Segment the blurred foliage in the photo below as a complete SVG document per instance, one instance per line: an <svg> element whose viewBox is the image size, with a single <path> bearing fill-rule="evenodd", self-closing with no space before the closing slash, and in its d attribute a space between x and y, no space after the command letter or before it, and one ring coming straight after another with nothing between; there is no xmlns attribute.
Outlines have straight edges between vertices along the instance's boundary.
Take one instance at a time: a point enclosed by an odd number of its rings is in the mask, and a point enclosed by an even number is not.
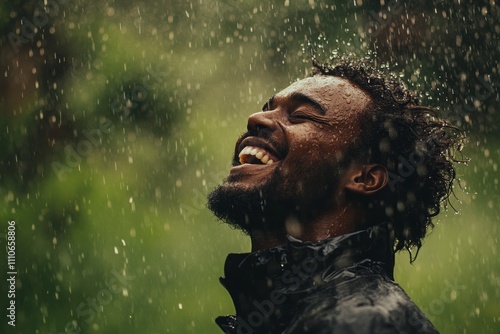
<svg viewBox="0 0 500 334"><path fill-rule="evenodd" d="M135 1L107 2L75 0L15 1L0 4L0 143L0 215L2 243L8 220L17 221L17 320L14 332L2 318L1 333L73 333L76 327L82 333L216 333L215 316L234 312L229 297L218 282L227 253L248 251L249 240L217 222L205 208L205 194L227 174L234 141L245 128L246 116L258 110L265 99L307 73L312 53L325 60L332 52L364 55L371 49L379 63L387 62L414 88L423 92L423 102L436 107L466 131L470 139L464 153L472 162L458 169L462 187L456 186L455 212L451 207L437 219L437 226L427 240L415 265L409 265L406 253L398 256L396 279L443 333L496 333L500 332L500 284L498 252L498 184L499 140L495 138L500 118L497 108L499 101L500 12L494 1L424 1L407 4L394 0L370 3L360 0L338 3L318 1L259 4L242 1ZM1 255L0 266L6 271L6 258ZM0 298L0 309L5 310L5 298Z"/></svg>

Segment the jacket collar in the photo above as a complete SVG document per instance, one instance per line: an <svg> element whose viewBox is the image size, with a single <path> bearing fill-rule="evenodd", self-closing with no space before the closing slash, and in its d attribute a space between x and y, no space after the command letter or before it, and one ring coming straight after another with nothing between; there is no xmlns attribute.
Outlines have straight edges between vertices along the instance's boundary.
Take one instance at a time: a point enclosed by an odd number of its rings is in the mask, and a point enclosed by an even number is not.
<svg viewBox="0 0 500 334"><path fill-rule="evenodd" d="M259 333L259 329L269 331L269 326L275 328L284 327L295 313L298 302L313 291L327 283L337 284L337 282L348 279L352 272L343 269L368 261L376 262L384 273L392 279L394 263L394 254L386 223L367 229L314 243L301 241L289 236L285 244L272 248L251 253L229 254L225 262L224 275L219 281L230 292L236 311L236 316L220 317L215 320L226 333L244 332L237 326L245 326L248 333Z"/></svg>

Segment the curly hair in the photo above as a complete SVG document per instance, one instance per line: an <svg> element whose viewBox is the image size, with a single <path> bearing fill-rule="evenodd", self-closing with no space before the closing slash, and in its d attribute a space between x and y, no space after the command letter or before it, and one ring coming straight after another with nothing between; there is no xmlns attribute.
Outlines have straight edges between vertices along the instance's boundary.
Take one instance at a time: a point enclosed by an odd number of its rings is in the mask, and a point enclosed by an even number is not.
<svg viewBox="0 0 500 334"><path fill-rule="evenodd" d="M455 163L466 161L455 159L456 153L460 152L465 138L463 132L444 119L438 117L437 112L430 107L420 106L417 95L410 92L394 74L387 73L363 62L350 59L341 59L338 64L320 63L313 60L313 75L329 75L345 78L370 95L373 102L363 114L360 139L351 153L369 163L377 163L386 167L389 178L388 185L376 202L371 202L370 207L386 217L394 240L394 251L406 249L410 255L410 262L413 262L429 229L434 226L432 220L440 212L442 202L446 205L453 190L453 184L456 176ZM412 258L411 247L416 247L416 255Z"/></svg>

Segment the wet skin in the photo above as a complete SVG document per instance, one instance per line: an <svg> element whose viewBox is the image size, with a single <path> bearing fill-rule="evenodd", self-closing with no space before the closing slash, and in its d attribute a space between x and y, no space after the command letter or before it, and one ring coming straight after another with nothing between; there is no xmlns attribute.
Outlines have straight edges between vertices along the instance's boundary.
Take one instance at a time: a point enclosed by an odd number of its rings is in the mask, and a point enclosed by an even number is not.
<svg viewBox="0 0 500 334"><path fill-rule="evenodd" d="M285 177L279 196L285 198L292 196L300 201L312 197L315 193L304 193L304 189L308 188L308 178L327 168L327 172L335 169L347 146L355 140L359 133L358 116L371 100L369 96L347 80L331 76L315 76L296 82L272 97L264 106L263 111L251 115L248 119L248 132L236 143L235 154L229 180L234 186L245 187L260 187L267 182L276 169L280 169ZM267 150L274 163L266 165L239 162L238 155L245 146L259 146ZM310 184L315 190L327 182L328 175L315 175L322 177L324 182Z"/></svg>
<svg viewBox="0 0 500 334"><path fill-rule="evenodd" d="M273 225L282 228L267 228L251 221L242 228L250 232L253 250L271 247L283 242L286 235L290 234L303 240L316 241L342 234L355 230L355 221L359 220L359 214L345 198L346 189L363 176L363 166L340 168L342 160L346 152L359 135L360 129L360 116L371 102L371 97L349 81L339 77L329 76L314 76L296 82L270 98L261 111L251 115L248 119L247 132L236 142L233 163L229 176L222 187L242 193L259 191L265 205L273 218ZM273 204L277 209L273 213Z"/></svg>

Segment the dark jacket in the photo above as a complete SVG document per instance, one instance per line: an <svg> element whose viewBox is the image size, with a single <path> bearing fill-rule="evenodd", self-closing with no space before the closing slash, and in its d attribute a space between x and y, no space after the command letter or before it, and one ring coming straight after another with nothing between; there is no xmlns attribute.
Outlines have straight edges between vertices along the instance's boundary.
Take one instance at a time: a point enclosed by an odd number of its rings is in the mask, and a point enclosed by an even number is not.
<svg viewBox="0 0 500 334"><path fill-rule="evenodd" d="M219 280L232 296L236 311L236 316L223 316L216 319L217 324L227 333L249 334L266 333L283 333L287 334L310 333L350 333L354 334L377 333L396 333L400 334L421 333L438 333L432 324L397 283L393 282L394 255L385 224L368 229L315 243L304 242L291 238L283 245L266 250L247 254L229 254L225 264L225 276Z"/></svg>

